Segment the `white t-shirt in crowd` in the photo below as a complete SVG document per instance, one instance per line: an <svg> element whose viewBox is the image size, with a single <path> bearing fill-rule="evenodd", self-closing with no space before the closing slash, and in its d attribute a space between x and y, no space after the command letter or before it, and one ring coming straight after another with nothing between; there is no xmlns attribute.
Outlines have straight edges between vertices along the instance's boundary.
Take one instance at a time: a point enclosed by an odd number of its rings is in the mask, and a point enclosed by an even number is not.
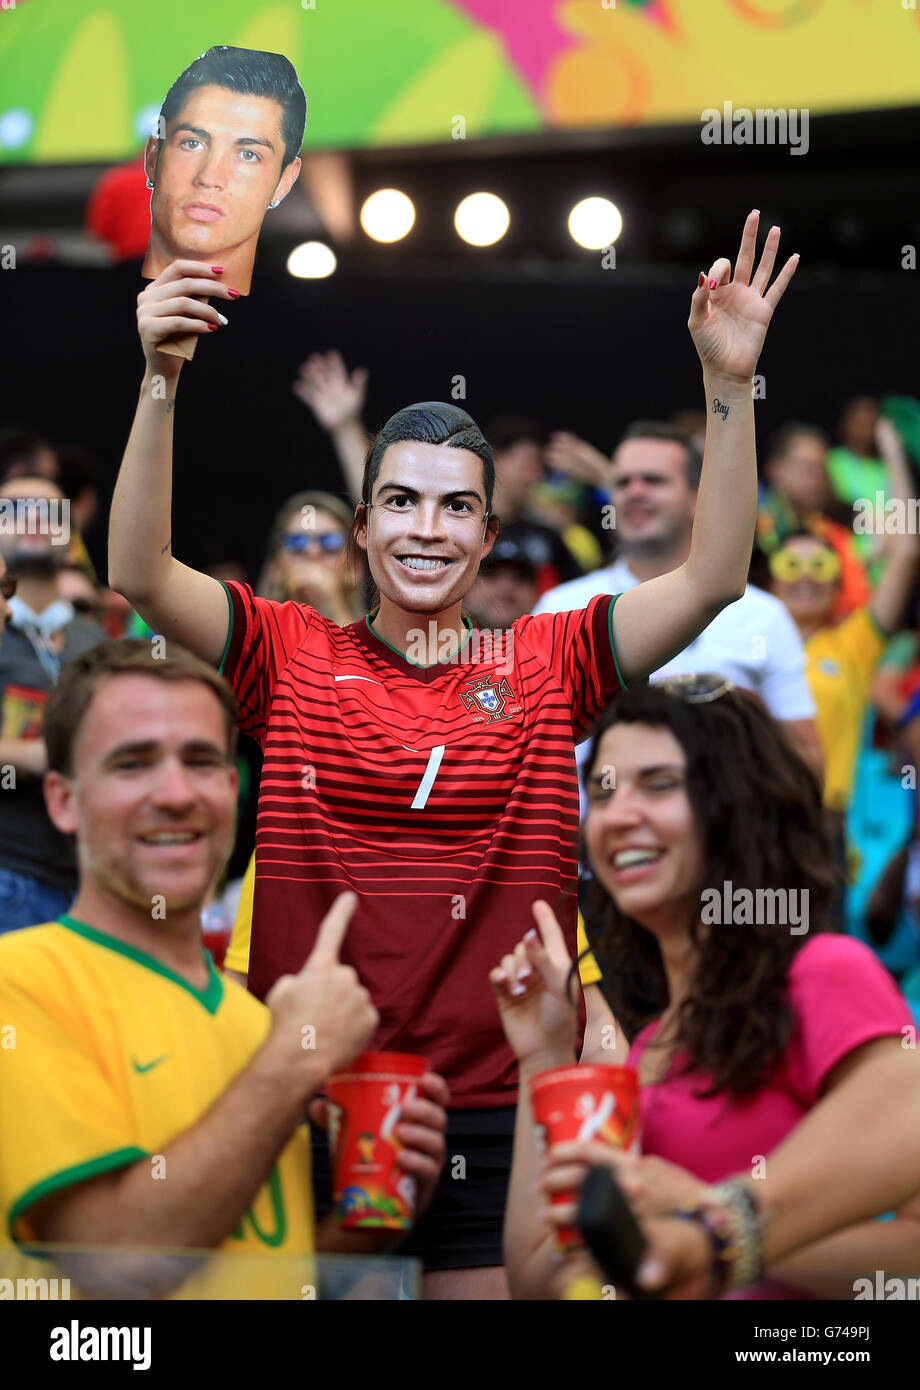
<svg viewBox="0 0 920 1390"><path fill-rule="evenodd" d="M717 672L759 695L774 718L787 721L814 718L815 705L807 683L805 653L799 633L784 605L777 598L749 584L742 597L725 607L692 643L658 670L653 677L689 673ZM628 591L640 582L622 558L613 564L547 591L534 607L534 613L571 611L585 607L596 594Z"/></svg>

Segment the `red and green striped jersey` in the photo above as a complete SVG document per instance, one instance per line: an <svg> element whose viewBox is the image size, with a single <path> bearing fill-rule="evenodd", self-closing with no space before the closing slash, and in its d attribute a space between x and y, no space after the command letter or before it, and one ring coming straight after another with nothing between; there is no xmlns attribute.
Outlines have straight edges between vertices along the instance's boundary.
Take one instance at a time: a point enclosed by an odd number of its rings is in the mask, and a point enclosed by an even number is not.
<svg viewBox="0 0 920 1390"><path fill-rule="evenodd" d="M299 970L313 946L319 923L338 893L350 888L360 896L341 953L368 989L382 1020L372 1047L420 1053L447 1079L455 1108L501 1106L515 1101L516 1062L504 1039L488 974L533 924L530 905L541 897L552 905L575 954L578 805L574 739L583 737L621 683L612 641L613 596L599 594L583 611L519 618L505 634L481 633L471 628L457 657L426 668L413 664L374 633L368 618L341 628L302 603L261 600L245 585L230 582L231 626L222 667L241 703L241 729L259 740L265 753L259 799L249 985L261 999L281 974Z"/></svg>

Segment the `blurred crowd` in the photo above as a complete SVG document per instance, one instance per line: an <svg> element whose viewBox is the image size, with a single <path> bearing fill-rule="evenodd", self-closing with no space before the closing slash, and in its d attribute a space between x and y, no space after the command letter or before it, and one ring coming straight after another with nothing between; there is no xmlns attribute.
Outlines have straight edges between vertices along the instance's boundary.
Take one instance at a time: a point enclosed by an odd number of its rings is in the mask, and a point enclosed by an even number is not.
<svg viewBox="0 0 920 1390"><path fill-rule="evenodd" d="M911 523L920 450L920 406L907 399L860 397L843 403L833 440L813 422L791 421L759 444L760 477L756 537L747 591L656 675L715 671L756 694L823 779L825 806L841 869L834 925L872 945L920 1018L920 821L915 776L920 754L920 604L917 527ZM687 557L701 471L705 416L685 409L661 421L634 421L612 448L513 414L484 423L496 465L495 505L502 531L466 603L480 628L505 630L522 614L580 609L599 593L617 593L680 566ZM95 460L81 446L53 444L35 429L15 425L0 434L0 504L68 504L67 543L37 525L33 534L0 533L5 629L0 647L0 763L25 795L0 800L0 932L49 919L66 909L77 881L72 847L49 823L39 785L45 763L40 732L42 705L66 661L103 639L149 632L124 599L101 582L82 539L98 511L100 486ZM214 549L202 568L216 578L251 580L264 598L303 600L340 625L364 616L368 577L348 541L369 440L362 417L369 374L330 350L306 360L292 389L331 439L343 474L339 492L304 490L285 500L269 528L261 572L254 577L231 551ZM226 943L253 854L260 752L245 736L238 756L242 775L236 850L203 921L219 952Z"/></svg>

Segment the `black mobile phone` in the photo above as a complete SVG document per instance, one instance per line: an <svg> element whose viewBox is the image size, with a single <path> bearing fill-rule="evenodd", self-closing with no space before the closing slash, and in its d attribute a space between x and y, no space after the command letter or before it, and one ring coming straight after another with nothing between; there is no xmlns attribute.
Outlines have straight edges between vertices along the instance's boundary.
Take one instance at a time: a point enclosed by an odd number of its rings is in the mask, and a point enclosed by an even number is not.
<svg viewBox="0 0 920 1390"><path fill-rule="evenodd" d="M660 1297L660 1292L640 1288L636 1282L636 1274L647 1246L638 1224L621 1190L607 1167L591 1167L583 1183L577 1211L576 1223L584 1238L587 1247L606 1279L633 1299L652 1299Z"/></svg>

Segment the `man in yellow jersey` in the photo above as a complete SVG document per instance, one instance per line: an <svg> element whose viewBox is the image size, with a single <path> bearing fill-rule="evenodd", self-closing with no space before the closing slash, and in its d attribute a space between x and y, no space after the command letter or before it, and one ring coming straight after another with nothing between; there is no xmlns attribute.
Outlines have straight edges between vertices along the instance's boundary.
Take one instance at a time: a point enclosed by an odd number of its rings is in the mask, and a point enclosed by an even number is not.
<svg viewBox="0 0 920 1390"><path fill-rule="evenodd" d="M236 702L226 683L209 666L177 647L159 660L148 642L131 640L98 646L67 665L46 706L46 802L55 826L76 836L80 888L69 915L0 939L0 1191L6 1239L90 1246L277 1252L383 1253L393 1243L393 1232L341 1232L331 1216L314 1231L305 1107L329 1077L368 1043L379 1016L354 972L337 957L356 899L342 893L324 920L313 952L299 973L279 979L263 1005L216 971L200 940L199 911L231 848L236 807ZM446 1091L444 1080L429 1073L401 1118L399 1164L419 1182L419 1210L426 1206L443 1164ZM150 1258L147 1291L161 1292L183 1278L173 1262Z"/></svg>

